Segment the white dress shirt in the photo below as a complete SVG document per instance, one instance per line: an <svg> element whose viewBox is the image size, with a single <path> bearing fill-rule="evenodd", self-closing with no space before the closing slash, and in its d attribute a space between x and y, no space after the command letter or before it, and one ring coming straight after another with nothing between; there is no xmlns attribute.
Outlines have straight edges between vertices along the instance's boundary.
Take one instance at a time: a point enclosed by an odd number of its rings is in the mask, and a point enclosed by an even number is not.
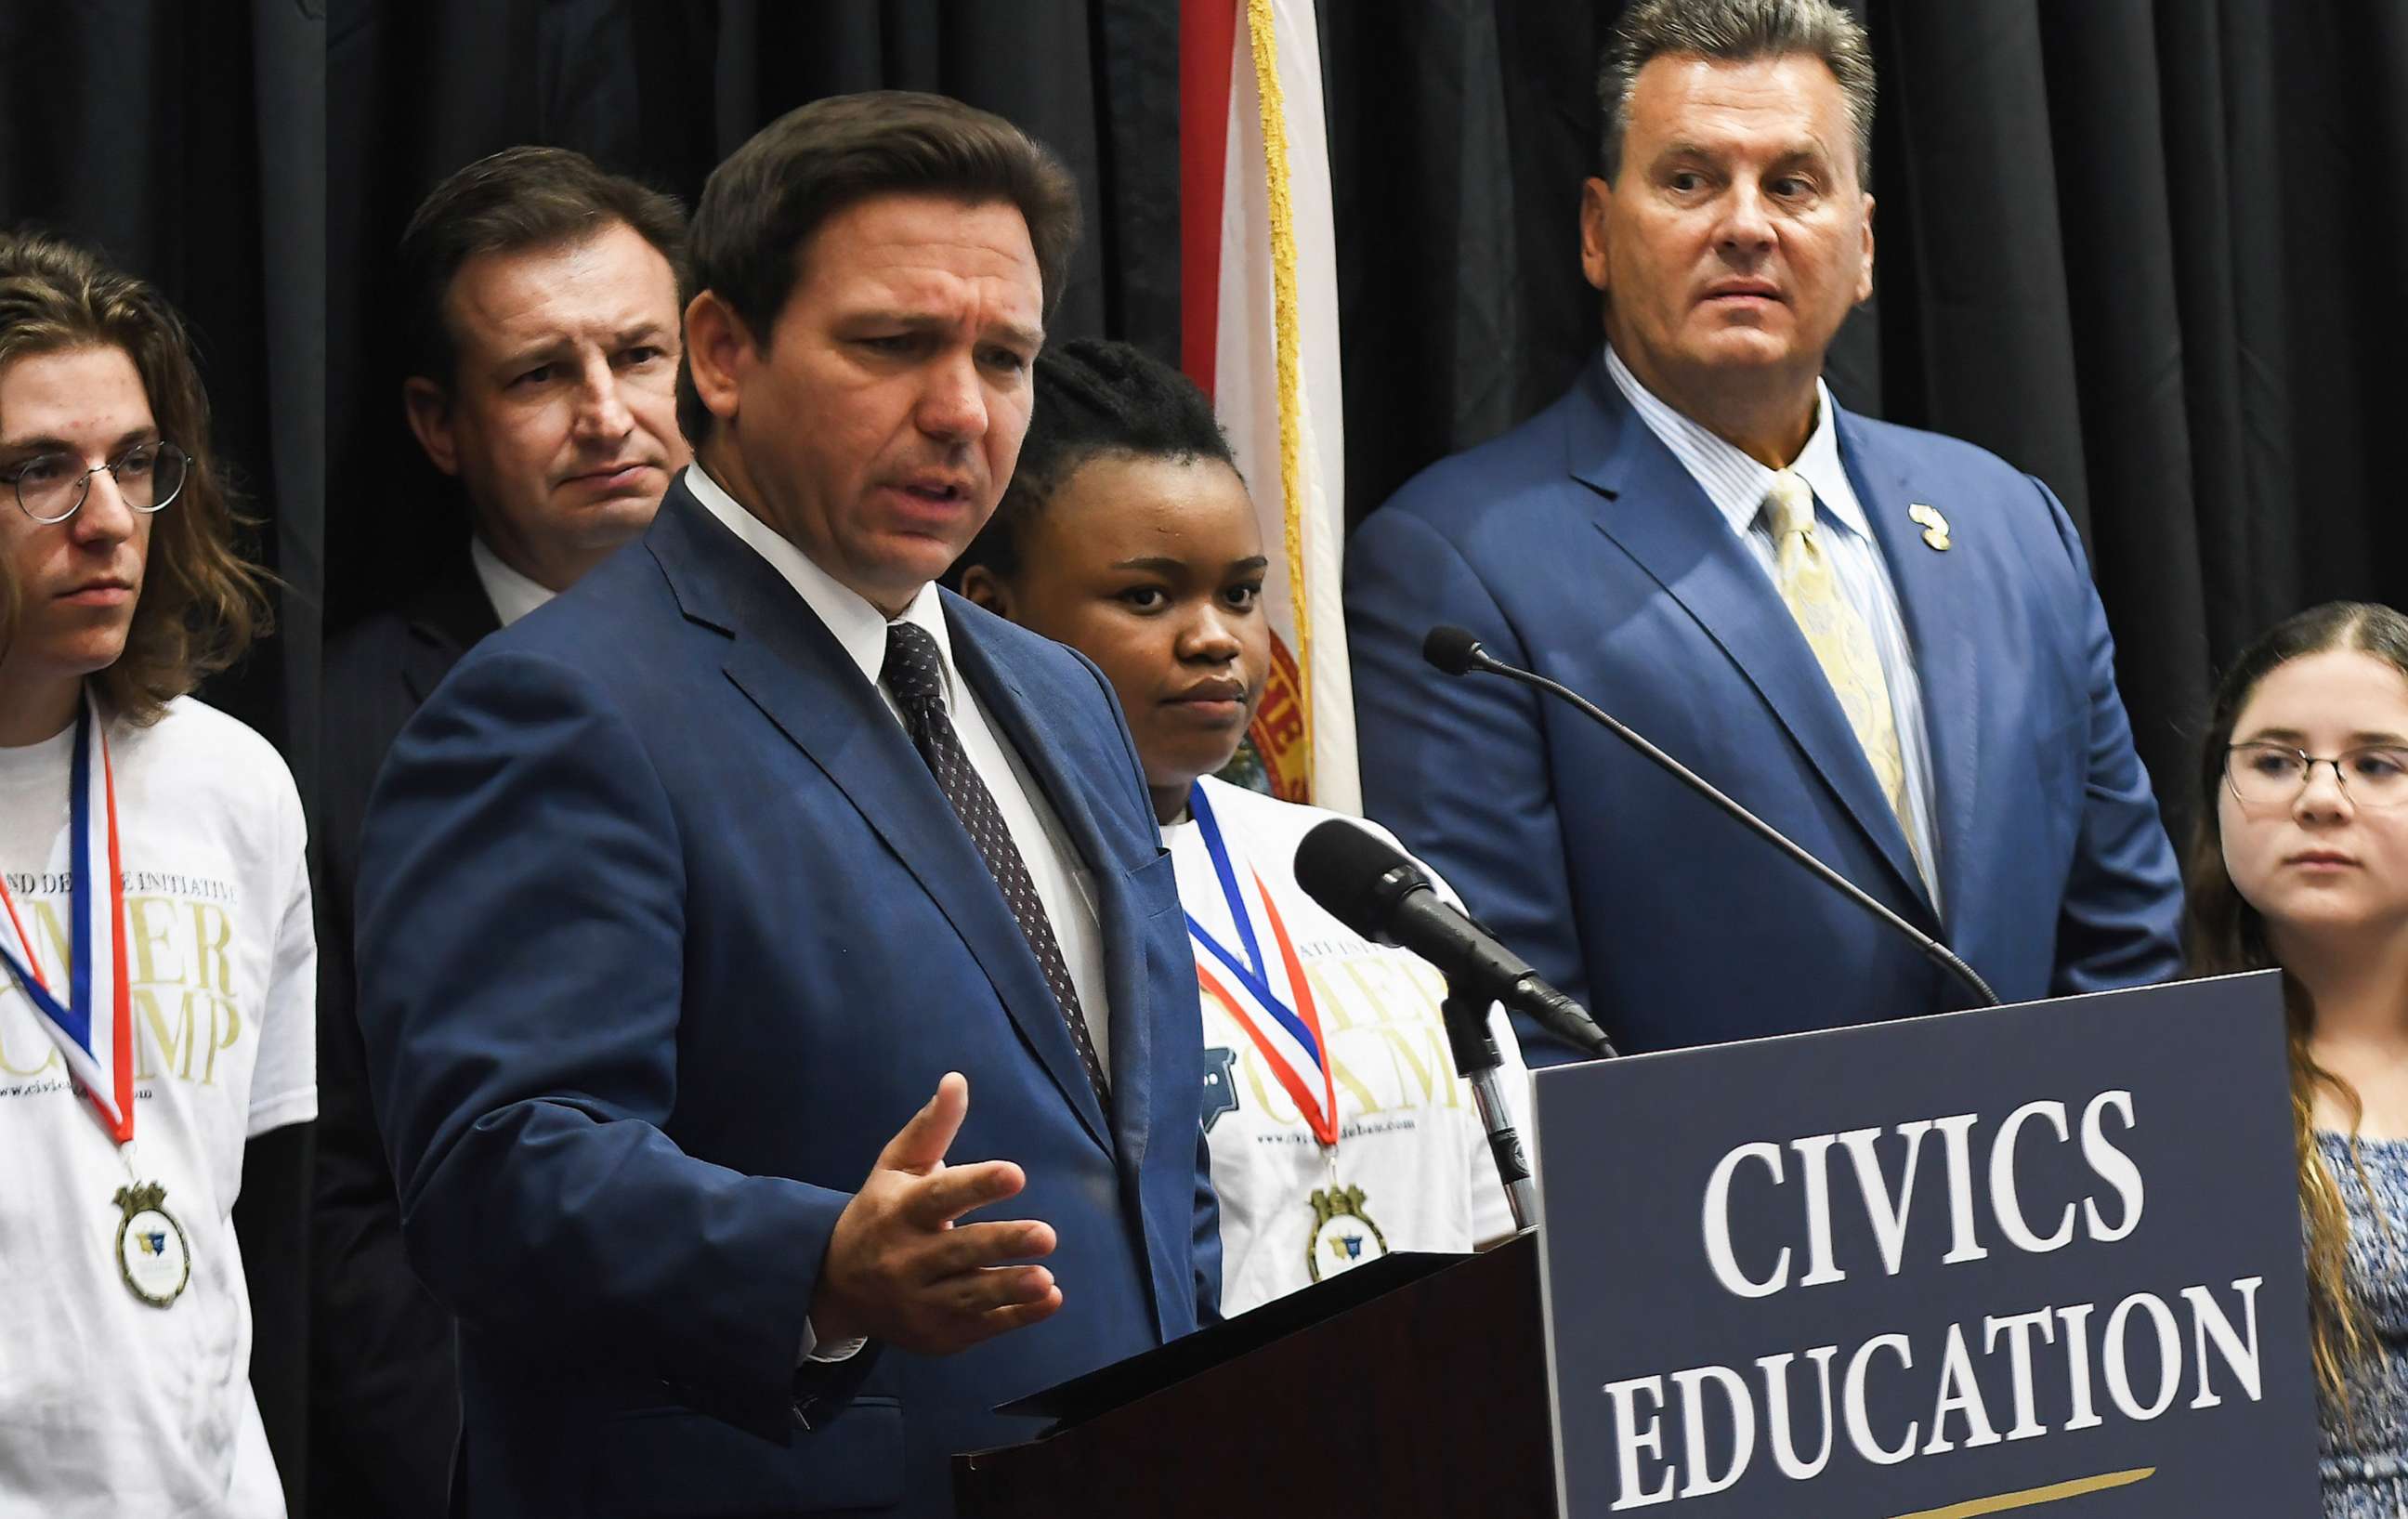
<svg viewBox="0 0 2408 1519"><path fill-rule="evenodd" d="M913 623L933 636L943 663L945 706L973 767L993 795L1031 876L1079 996L1098 1062L1110 1071L1110 1028L1102 939L1092 877L1040 789L959 675L936 587L927 584L896 621ZM696 464L686 470L686 484L702 505L776 568L837 639L865 678L875 685L900 726L904 722L899 705L879 680L886 652L888 617L856 593L843 585L735 500Z"/></svg>
<svg viewBox="0 0 2408 1519"><path fill-rule="evenodd" d="M555 593L503 562L481 537L472 535L470 550L472 563L501 625L506 627L552 598Z"/></svg>
<svg viewBox="0 0 2408 1519"><path fill-rule="evenodd" d="M1816 425L1790 469L1805 480L1814 494L1823 543L1841 590L1871 633L1888 691L1903 764L1907 832L1928 872L1927 887L1936 911L1941 907L1933 768L1917 671L1894 584L1840 455L1830 395L1818 379ZM1760 566L1777 604L1777 548L1763 506L1776 472L1654 396L1609 347L1604 359L1611 380L1652 433L1671 451Z"/></svg>

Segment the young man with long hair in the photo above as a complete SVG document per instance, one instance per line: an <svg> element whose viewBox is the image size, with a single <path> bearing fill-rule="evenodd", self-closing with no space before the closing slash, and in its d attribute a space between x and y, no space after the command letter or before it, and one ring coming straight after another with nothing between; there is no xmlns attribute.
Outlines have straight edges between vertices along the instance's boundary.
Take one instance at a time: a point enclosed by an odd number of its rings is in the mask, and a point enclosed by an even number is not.
<svg viewBox="0 0 2408 1519"><path fill-rule="evenodd" d="M0 1516L150 1513L281 1516L285 1503L250 1383L251 1307L231 1216L249 1141L314 1115L314 944L302 812L290 774L265 739L189 695L200 678L236 659L265 619L261 578L232 548L233 515L210 446L208 407L182 323L153 289L57 237L0 232Z"/></svg>

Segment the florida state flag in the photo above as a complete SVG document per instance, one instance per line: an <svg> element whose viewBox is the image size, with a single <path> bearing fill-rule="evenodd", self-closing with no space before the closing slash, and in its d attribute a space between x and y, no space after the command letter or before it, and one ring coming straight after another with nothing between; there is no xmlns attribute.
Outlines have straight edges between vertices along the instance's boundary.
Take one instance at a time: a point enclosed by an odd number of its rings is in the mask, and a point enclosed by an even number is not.
<svg viewBox="0 0 2408 1519"><path fill-rule="evenodd" d="M1338 312L1328 160L1313 0L1182 0L1182 367L1211 397L1263 519L1270 567L1264 596L1274 637L1272 675L1250 735L1276 795L1349 812L1360 812L1351 690L1340 597L1344 496Z"/></svg>

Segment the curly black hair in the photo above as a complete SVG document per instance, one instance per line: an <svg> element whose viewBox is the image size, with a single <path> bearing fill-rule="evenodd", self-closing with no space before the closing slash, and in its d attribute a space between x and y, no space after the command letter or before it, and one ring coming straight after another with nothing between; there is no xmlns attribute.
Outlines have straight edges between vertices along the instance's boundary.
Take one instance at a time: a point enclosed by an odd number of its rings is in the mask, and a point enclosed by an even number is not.
<svg viewBox="0 0 2408 1519"><path fill-rule="evenodd" d="M1188 378L1127 342L1082 338L1045 349L1033 366L1034 410L1013 475L993 516L946 576L946 583L957 586L965 570L980 565L1002 580L1015 579L1022 568L1021 540L1024 528L1045 510L1054 494L1092 459L1104 454L1186 462L1206 458L1237 468L1230 446L1214 417L1211 402Z"/></svg>

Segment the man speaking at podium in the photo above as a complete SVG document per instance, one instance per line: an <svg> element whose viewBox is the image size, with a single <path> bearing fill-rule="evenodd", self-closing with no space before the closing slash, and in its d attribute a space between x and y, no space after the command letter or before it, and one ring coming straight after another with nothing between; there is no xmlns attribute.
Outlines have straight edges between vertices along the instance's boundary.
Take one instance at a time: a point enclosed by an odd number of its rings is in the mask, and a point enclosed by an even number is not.
<svg viewBox="0 0 2408 1519"><path fill-rule="evenodd" d="M990 1406L1185 1334L1213 1310L1218 1245L1201 1142L1201 1042L1189 948L1128 731L1096 667L931 586L995 509L1028 422L1031 365L1076 236L1076 195L1060 165L1003 121L934 96L882 93L815 102L767 126L711 176L695 215L681 417L697 450L644 539L467 655L400 738L374 798L361 867L362 1023L415 1267L461 1320L464 1433L452 1483L466 1514L951 1513L948 1453L1030 1436Z"/></svg>
<svg viewBox="0 0 2408 1519"><path fill-rule="evenodd" d="M1976 447L1843 412L1819 379L1834 333L1872 287L1871 56L1862 27L1830 0L1641 0L1626 13L1602 65L1603 160L1581 201L1582 270L1602 295L1607 347L1561 400L1513 433L1427 469L1364 523L1348 548L1347 599L1367 809L1435 866L1544 977L1589 1006L1621 1049L1640 1053L1964 1007L1967 995L1893 931L1742 831L1573 711L1491 676L1448 680L1419 655L1434 622L1468 627L1496 659L1550 676L1592 698L1972 965L2007 1002L2161 980L2177 970L2178 874L2114 682L2112 643L2074 528L2047 487ZM1570 1053L1524 1026L1533 1065Z"/></svg>

